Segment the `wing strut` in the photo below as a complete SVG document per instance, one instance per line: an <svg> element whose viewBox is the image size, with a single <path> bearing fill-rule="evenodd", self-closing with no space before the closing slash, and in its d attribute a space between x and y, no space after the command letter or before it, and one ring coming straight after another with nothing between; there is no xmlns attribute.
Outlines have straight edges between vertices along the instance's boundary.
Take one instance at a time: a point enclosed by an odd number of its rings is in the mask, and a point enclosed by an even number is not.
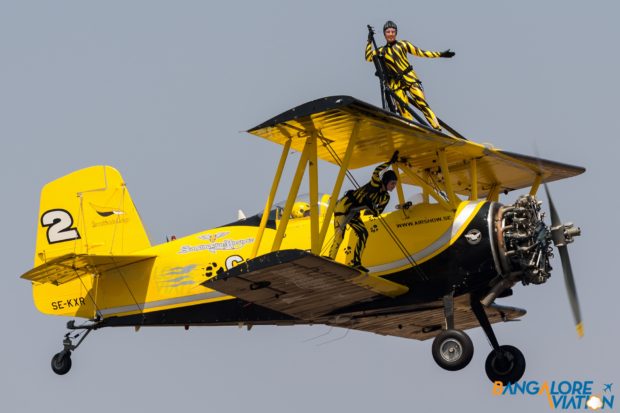
<svg viewBox="0 0 620 413"><path fill-rule="evenodd" d="M308 162L309 186L309 198L311 207L310 214L311 251L316 255L320 254L321 245L319 241L319 212L318 207L319 203L318 196L318 172L317 139L314 135L308 138L307 146L310 147Z"/></svg>
<svg viewBox="0 0 620 413"><path fill-rule="evenodd" d="M270 251L274 252L280 249L305 171L308 167L309 181L310 215L310 228L311 250L314 254L319 255L321 248L336 201L356 142L358 128L354 128L351 141L348 146L345 165L341 168L341 175L337 181L323 226L320 231L319 214L318 185L318 142L323 139L317 131L313 128L297 130L297 136L292 135L289 129L294 126L286 124L278 126L279 132L288 137L284 146L268 198L266 202L257 235L250 258L255 258L258 254L268 219L280 182L283 170L294 138L301 138L305 136L303 149L289 191Z"/></svg>
<svg viewBox="0 0 620 413"><path fill-rule="evenodd" d="M413 181L418 185L422 187L424 191L434 198L438 203L448 210L453 210L452 206L445 201L425 180L420 177L411 169L403 164L399 164L399 168Z"/></svg>
<svg viewBox="0 0 620 413"><path fill-rule="evenodd" d="M298 194L302 179L307 167L309 171L310 227L311 250L314 254L319 255L328 231L335 208L359 135L360 122L353 127L344 157L340 163L339 171L322 224L319 223L318 196L318 162L317 149L319 141L323 142L323 139L317 131L299 130L298 132L307 136L296 170L275 236L270 252L276 251L280 249L295 200ZM291 145L293 137L284 125L280 131L290 137L284 146L273 182L269 196L267 200L251 256L252 259L257 256L267 223L269 213L272 207ZM329 146L329 142L323 143Z"/></svg>
<svg viewBox="0 0 620 413"><path fill-rule="evenodd" d="M316 140L310 135L306 140L290 189L280 223L278 225L276 235L271 248L272 253L280 248L290 217L299 189L308 161L312 145L316 145ZM311 210L317 208L317 205L311 205Z"/></svg>
<svg viewBox="0 0 620 413"><path fill-rule="evenodd" d="M398 204L400 205L404 205L406 201L404 195L403 186L398 167L396 164L392 164L392 169L396 175L397 181L397 192L399 201Z"/></svg>
<svg viewBox="0 0 620 413"><path fill-rule="evenodd" d="M345 175L347 173L354 147L355 147L359 133L360 122L358 121L353 128L351 135L345 154L344 158L341 163L339 172L332 192L327 210L324 217L319 237L319 243L321 247L324 242L327 232L331 223L331 219L341 190Z"/></svg>
<svg viewBox="0 0 620 413"><path fill-rule="evenodd" d="M477 159L473 157L470 161L470 180L471 184L470 195L470 200L478 200L478 176Z"/></svg>
<svg viewBox="0 0 620 413"><path fill-rule="evenodd" d="M445 149L440 149L438 152L438 156L444 183L444 184L452 210L456 210L456 208L460 200L457 198L453 189L452 182L450 175Z"/></svg>
<svg viewBox="0 0 620 413"><path fill-rule="evenodd" d="M282 174L291 145L292 140L290 136L286 143L284 144L283 149L269 195L267 200L265 206L256 238L250 258L250 259L255 258L262 240L262 237L268 221L269 213L272 207Z"/></svg>
<svg viewBox="0 0 620 413"><path fill-rule="evenodd" d="M534 182L531 187L529 194L529 195L534 196L535 196L542 182L542 174L537 174L537 175Z"/></svg>

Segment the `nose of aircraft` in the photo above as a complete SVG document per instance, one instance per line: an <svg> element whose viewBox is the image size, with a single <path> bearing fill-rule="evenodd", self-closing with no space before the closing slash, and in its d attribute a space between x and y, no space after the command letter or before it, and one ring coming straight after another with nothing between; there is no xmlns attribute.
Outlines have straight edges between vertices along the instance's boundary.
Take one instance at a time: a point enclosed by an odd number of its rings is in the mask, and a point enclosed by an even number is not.
<svg viewBox="0 0 620 413"><path fill-rule="evenodd" d="M553 256L552 243L558 250L562 265L567 293L572 310L578 335L583 336L583 327L575 282L567 247L581 232L580 228L575 226L571 223L562 224L546 184L545 185L551 218L551 226L547 226L543 221L544 214L541 210L542 202L529 195L521 196L513 205L500 208L497 226L499 251L499 259L507 280L504 284L508 287L514 282L521 281L524 285L531 284L542 284L550 277L552 268L549 261Z"/></svg>

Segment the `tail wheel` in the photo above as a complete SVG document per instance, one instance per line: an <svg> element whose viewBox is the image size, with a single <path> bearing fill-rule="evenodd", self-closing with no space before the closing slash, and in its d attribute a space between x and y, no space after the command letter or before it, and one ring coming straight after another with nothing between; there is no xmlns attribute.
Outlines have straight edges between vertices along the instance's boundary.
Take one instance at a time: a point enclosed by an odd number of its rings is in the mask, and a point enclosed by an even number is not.
<svg viewBox="0 0 620 413"><path fill-rule="evenodd" d="M51 361L51 367L54 372L59 375L63 375L69 372L72 365L71 356L69 351L63 351L54 355Z"/></svg>
<svg viewBox="0 0 620 413"><path fill-rule="evenodd" d="M493 350L486 359L485 368L488 378L493 382L499 381L503 383L504 385L517 382L524 374L526 366L525 358L520 350L514 346L506 345L501 345L499 351Z"/></svg>
<svg viewBox="0 0 620 413"><path fill-rule="evenodd" d="M452 371L460 370L468 365L472 358L474 349L472 341L467 334L460 330L444 330L434 339L432 347L432 354L435 361L439 366L447 370Z"/></svg>

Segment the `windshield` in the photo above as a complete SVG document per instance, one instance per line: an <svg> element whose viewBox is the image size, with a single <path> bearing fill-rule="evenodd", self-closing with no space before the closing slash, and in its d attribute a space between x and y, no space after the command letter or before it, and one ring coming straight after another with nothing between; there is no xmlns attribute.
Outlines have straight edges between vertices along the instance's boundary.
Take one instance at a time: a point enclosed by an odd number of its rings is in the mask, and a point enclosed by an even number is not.
<svg viewBox="0 0 620 413"><path fill-rule="evenodd" d="M292 219L309 217L309 211L310 205L309 194L305 193L298 196L295 200L291 214ZM270 211L268 219L271 220L280 220L287 200L283 200L275 203ZM319 193L318 196L319 216L323 216L327 209L329 203L330 195L325 193ZM263 211L258 212L258 217L262 217Z"/></svg>

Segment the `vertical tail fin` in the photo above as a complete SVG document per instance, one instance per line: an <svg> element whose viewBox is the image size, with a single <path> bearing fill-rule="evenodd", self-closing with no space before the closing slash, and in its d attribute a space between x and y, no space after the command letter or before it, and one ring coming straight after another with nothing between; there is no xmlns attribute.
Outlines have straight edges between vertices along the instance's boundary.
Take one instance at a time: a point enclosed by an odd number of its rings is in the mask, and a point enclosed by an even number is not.
<svg viewBox="0 0 620 413"><path fill-rule="evenodd" d="M35 267L48 261L53 258L70 253L81 254L116 255L131 253L150 247L150 243L142 222L119 172L110 166L93 166L70 173L45 185L41 194L36 246L34 261Z"/></svg>

